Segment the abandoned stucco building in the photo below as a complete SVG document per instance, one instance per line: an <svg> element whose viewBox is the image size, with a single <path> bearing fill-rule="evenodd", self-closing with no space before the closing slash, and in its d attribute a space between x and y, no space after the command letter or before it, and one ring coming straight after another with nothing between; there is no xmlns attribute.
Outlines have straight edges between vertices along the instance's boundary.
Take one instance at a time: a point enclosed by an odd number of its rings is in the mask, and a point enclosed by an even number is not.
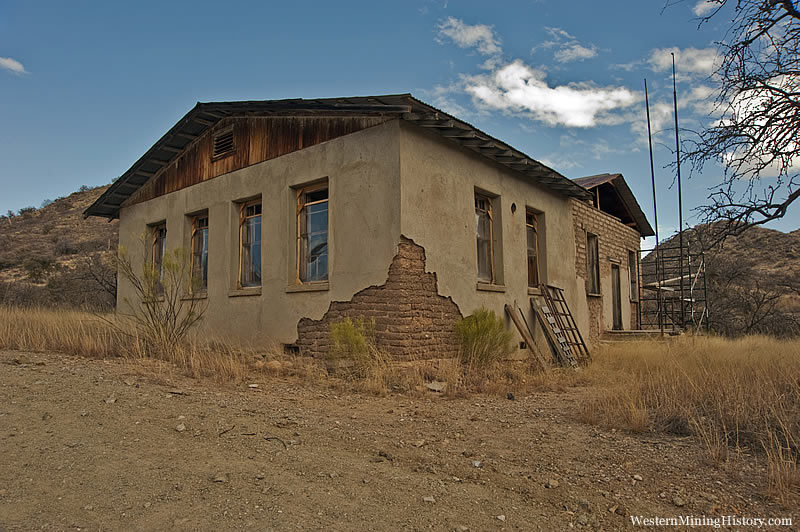
<svg viewBox="0 0 800 532"><path fill-rule="evenodd" d="M573 181L458 119L406 94L356 98L198 103L89 208L85 214L120 219L120 244L132 250L141 234L147 234L148 250L140 260L158 262L166 248L192 249L193 297L206 298L209 305L202 326L203 333L254 338L268 337L316 356L327 348L330 321L346 317L375 317L378 341L393 354L438 357L456 353L452 324L482 306L502 316L505 302L530 310L528 298L537 294L539 282L561 287L583 336L592 343L604 330L636 328L637 262L640 238L653 233L621 175L604 175ZM131 287L120 279L118 302L132 296Z"/></svg>

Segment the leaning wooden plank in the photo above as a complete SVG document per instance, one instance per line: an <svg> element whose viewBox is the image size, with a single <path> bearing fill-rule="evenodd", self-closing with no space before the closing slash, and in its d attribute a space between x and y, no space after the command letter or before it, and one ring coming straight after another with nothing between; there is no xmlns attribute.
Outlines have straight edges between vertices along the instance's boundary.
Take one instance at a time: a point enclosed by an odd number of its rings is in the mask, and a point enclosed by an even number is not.
<svg viewBox="0 0 800 532"><path fill-rule="evenodd" d="M517 307L517 311L522 319L522 321L525 325L525 329L528 333L528 337L534 343L528 343L528 347L535 356L540 367L544 368L545 371L550 371L550 363L539 349L539 344L537 344L533 337L533 332L530 325L529 325L524 313L521 308Z"/></svg>
<svg viewBox="0 0 800 532"><path fill-rule="evenodd" d="M505 304L504 309L512 321L522 337L532 355L533 360L538 364L543 371L545 371L549 368L543 359L535 349L533 340L526 327L523 327L513 308L509 305Z"/></svg>
<svg viewBox="0 0 800 532"><path fill-rule="evenodd" d="M562 355L561 349L549 323L543 310L534 301L531 297L531 307L535 313L543 330L549 346L555 363L562 366L566 366L565 362Z"/></svg>

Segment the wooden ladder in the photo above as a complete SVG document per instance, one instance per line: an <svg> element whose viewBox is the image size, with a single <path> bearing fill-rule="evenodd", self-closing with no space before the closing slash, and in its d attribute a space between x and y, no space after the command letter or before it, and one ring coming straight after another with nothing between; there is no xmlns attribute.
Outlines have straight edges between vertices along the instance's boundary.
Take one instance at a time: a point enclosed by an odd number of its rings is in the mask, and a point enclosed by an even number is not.
<svg viewBox="0 0 800 532"><path fill-rule="evenodd" d="M544 318L553 334L564 357L566 364L573 367L579 364L588 364L591 360L591 356L565 299L563 289L553 286L541 284L540 288L541 296L544 302L541 309L544 314Z"/></svg>

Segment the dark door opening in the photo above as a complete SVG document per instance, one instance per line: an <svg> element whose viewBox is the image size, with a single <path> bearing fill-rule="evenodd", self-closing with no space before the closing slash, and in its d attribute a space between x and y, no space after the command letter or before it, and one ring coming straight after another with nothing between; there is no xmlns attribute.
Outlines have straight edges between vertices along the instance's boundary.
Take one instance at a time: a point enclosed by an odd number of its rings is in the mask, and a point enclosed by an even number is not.
<svg viewBox="0 0 800 532"><path fill-rule="evenodd" d="M619 265L613 264L611 266L612 288L612 301L613 323L613 330L623 330L622 321L621 294L621 288L620 269Z"/></svg>

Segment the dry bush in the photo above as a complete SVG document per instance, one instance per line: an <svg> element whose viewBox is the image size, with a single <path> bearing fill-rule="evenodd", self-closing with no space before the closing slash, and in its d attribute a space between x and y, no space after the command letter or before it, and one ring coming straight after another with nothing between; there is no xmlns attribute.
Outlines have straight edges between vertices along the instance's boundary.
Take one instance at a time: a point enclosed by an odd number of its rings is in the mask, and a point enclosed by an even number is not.
<svg viewBox="0 0 800 532"><path fill-rule="evenodd" d="M800 342L763 337L747 337L735 340L712 337L690 337L667 342L628 343L607 347L597 354L594 365L587 369L587 377L596 383L596 393L584 406L582 416L584 421L637 431L651 430L697 437L709 451L710 458L717 463L727 461L730 451L766 457L770 485L776 494L783 496L800 486L797 467L800 451Z"/></svg>
<svg viewBox="0 0 800 532"><path fill-rule="evenodd" d="M460 358L465 365L470 368L482 369L492 366L497 362L506 359L512 351L512 333L506 330L505 323L493 311L489 311L484 308L479 308L471 315L456 321L455 331L460 341Z"/></svg>

